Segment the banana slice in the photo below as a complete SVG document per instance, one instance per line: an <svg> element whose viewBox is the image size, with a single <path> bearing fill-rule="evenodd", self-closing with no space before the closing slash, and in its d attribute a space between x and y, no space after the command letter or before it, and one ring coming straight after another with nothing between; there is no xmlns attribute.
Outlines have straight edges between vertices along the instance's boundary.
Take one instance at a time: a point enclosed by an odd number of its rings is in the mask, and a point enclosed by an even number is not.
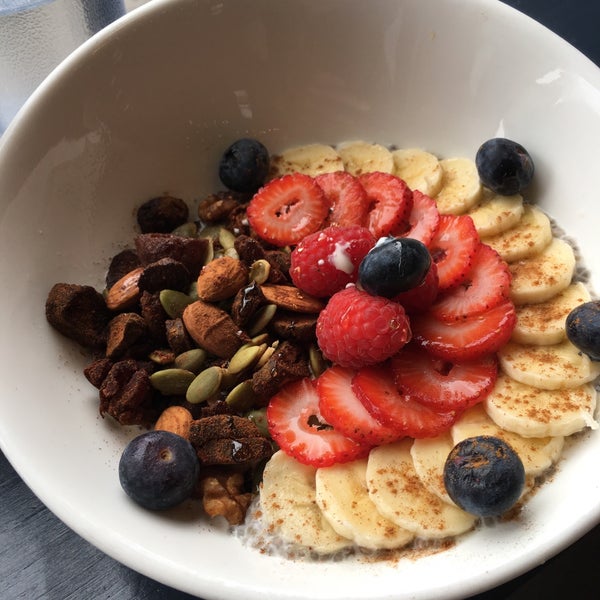
<svg viewBox="0 0 600 600"><path fill-rule="evenodd" d="M434 438L427 438L415 439L410 451L416 473L426 489L437 496L443 501L450 504L454 504L447 492L444 482L444 467L446 460L454 445L449 431Z"/></svg>
<svg viewBox="0 0 600 600"><path fill-rule="evenodd" d="M330 554L352 545L352 541L338 534L324 517L316 502L315 489L315 468L300 463L288 456L282 451L278 451L271 458L265 467L260 488L260 503L263 516L273 530L274 528L284 541L304 546L320 554Z"/></svg>
<svg viewBox="0 0 600 600"><path fill-rule="evenodd" d="M434 155L421 149L413 148L399 149L392 151L394 166L394 174L404 180L411 190L420 190L423 194L431 197L435 197L441 189L443 173L438 158Z"/></svg>
<svg viewBox="0 0 600 600"><path fill-rule="evenodd" d="M442 169L442 188L435 197L439 211L443 214L462 214L468 211L481 200L482 188L475 163L467 158L456 157L439 161Z"/></svg>
<svg viewBox="0 0 600 600"><path fill-rule="evenodd" d="M478 405L467 410L453 426L451 430L452 439L455 444L466 438L483 435L490 435L502 439L512 447L522 460L526 476L535 477L541 475L557 461L564 445L564 440L563 436L549 437L524 437L512 432L507 431L497 426L486 413L482 405Z"/></svg>
<svg viewBox="0 0 600 600"><path fill-rule="evenodd" d="M343 162L344 169L354 175L358 176L364 173L377 171L388 173L393 173L394 169L394 161L391 151L381 145L369 143L364 141L348 141L340 144L336 147L337 151Z"/></svg>
<svg viewBox="0 0 600 600"><path fill-rule="evenodd" d="M506 262L511 263L535 256L551 243L553 238L550 220L547 215L535 206L524 205L522 217L515 226L499 234L488 236L482 236L482 241L494 248Z"/></svg>
<svg viewBox="0 0 600 600"><path fill-rule="evenodd" d="M547 346L526 345L510 342L498 351L498 357L502 370L511 378L521 383L546 390L556 390L566 388L574 388L594 380L600 373L600 363L592 361L567 340L558 344Z"/></svg>
<svg viewBox="0 0 600 600"><path fill-rule="evenodd" d="M320 174L344 170L343 161L333 147L325 144L311 144L287 149L280 155L272 156L270 167L270 178L275 178L280 177L286 174L297 172L303 173L314 177Z"/></svg>
<svg viewBox="0 0 600 600"><path fill-rule="evenodd" d="M597 393L593 385L587 384L573 388L553 390L545 390L520 383L500 372L495 386L484 402L485 411L499 427L526 437L568 436L587 427L594 429L598 428L594 415L597 398Z"/></svg>
<svg viewBox="0 0 600 600"><path fill-rule="evenodd" d="M482 195L482 200L468 212L472 219L481 238L498 235L516 226L522 217L524 210L523 200L521 195L517 194L510 196L504 196L495 194L490 190L484 187Z"/></svg>
<svg viewBox="0 0 600 600"><path fill-rule="evenodd" d="M402 441L374 448L369 454L366 473L369 495L380 513L401 527L408 530L425 539L437 539L460 534L472 528L477 518L456 507L443 501L424 487L415 471L410 451L412 440L408 438Z"/></svg>
<svg viewBox="0 0 600 600"><path fill-rule="evenodd" d="M566 339L565 322L568 315L575 307L590 300L591 296L584 284L579 282L571 285L551 299L541 303L517 306L517 322L512 334L512 340L522 344L545 345L557 344Z"/></svg>
<svg viewBox="0 0 600 600"><path fill-rule="evenodd" d="M316 501L326 519L339 535L351 539L359 546L370 549L382 549L399 548L411 542L414 538L414 534L398 526L381 515L377 510L369 496L366 481L367 458L359 460L318 469L316 473Z"/></svg>
<svg viewBox="0 0 600 600"><path fill-rule="evenodd" d="M527 304L534 304L547 301L564 290L571 284L576 266L576 258L572 248L567 242L555 237L538 255L509 265L512 278L510 290L510 297L517 306Z"/></svg>

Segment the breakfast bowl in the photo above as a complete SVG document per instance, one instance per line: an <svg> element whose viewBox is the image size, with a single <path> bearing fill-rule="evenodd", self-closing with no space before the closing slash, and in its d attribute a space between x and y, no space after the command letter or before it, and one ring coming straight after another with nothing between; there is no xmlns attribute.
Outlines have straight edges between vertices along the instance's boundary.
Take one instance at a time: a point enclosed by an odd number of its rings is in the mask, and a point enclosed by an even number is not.
<svg viewBox="0 0 600 600"><path fill-rule="evenodd" d="M385 557L347 556L334 560L295 558L254 548L232 533L225 522L209 519L191 504L174 511L150 512L133 503L119 485L118 468L123 447L141 431L99 415L97 392L82 375L90 355L50 327L43 312L48 292L57 281L89 285L101 291L110 258L134 239L137 207L150 198L169 193L194 207L200 199L222 188L217 169L224 150L237 138L258 138L273 154L304 144L366 140L390 147L423 148L440 157L474 156L484 140L503 136L523 143L535 159L535 179L524 195L548 214L577 246L591 289L597 288L600 272L592 260L600 251L595 224L595 160L600 152L600 71L559 37L502 3L489 0L268 1L155 0L114 23L77 50L48 77L28 101L0 141L0 223L3 353L0 382L0 446L18 473L49 509L81 536L117 560L158 581L206 599L457 598L483 591L533 568L577 540L600 521L600 434L592 426L570 438L550 479L535 492L514 519L487 521L435 551L424 548Z"/></svg>

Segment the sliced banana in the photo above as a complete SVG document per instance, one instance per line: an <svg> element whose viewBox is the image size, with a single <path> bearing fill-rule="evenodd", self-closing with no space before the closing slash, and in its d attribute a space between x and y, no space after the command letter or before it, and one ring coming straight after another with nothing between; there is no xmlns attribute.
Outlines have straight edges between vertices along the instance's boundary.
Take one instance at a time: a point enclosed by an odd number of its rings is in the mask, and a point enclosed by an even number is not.
<svg viewBox="0 0 600 600"><path fill-rule="evenodd" d="M522 216L515 226L498 234L489 236L482 236L482 241L494 248L506 262L510 263L535 256L552 242L553 237L550 219L546 214L537 207L525 204Z"/></svg>
<svg viewBox="0 0 600 600"><path fill-rule="evenodd" d="M498 235L516 226L522 217L524 210L523 197L519 194L508 196L497 195L484 187L481 201L468 212L473 220L476 229L481 237L488 237Z"/></svg>
<svg viewBox="0 0 600 600"><path fill-rule="evenodd" d="M351 539L359 546L370 549L382 549L399 548L411 542L414 538L414 534L398 526L379 513L369 496L366 481L367 458L351 462L318 469L316 473L316 501L326 519L339 535Z"/></svg>
<svg viewBox="0 0 600 600"><path fill-rule="evenodd" d="M568 315L575 307L591 299L591 295L583 283L579 282L571 285L555 296L542 303L523 305L517 307L517 322L512 334L512 340L522 344L549 345L558 343L566 339L565 322Z"/></svg>
<svg viewBox="0 0 600 600"><path fill-rule="evenodd" d="M460 534L472 528L477 518L444 501L424 487L415 471L410 451L412 440L408 438L402 441L374 448L369 454L366 473L369 495L380 513L401 527L408 530L425 539L437 539Z"/></svg>
<svg viewBox="0 0 600 600"><path fill-rule="evenodd" d="M450 504L454 504L447 492L444 482L444 468L446 460L454 445L452 438L449 431L433 438L427 438L415 439L410 451L415 470L425 488L445 502Z"/></svg>
<svg viewBox="0 0 600 600"><path fill-rule="evenodd" d="M437 157L429 152L416 148L409 148L405 149L399 149L392 151L394 166L394 174L404 180L411 190L418 190L427 196L434 197L438 194L442 186L443 171Z"/></svg>
<svg viewBox="0 0 600 600"><path fill-rule="evenodd" d="M510 297L516 305L533 304L547 301L564 290L571 284L575 270L576 258L572 248L567 242L555 237L540 253L535 256L513 263L509 265L512 278L510 290Z"/></svg>
<svg viewBox="0 0 600 600"><path fill-rule="evenodd" d="M316 502L315 481L316 468L298 462L280 450L273 455L265 467L260 488L260 503L263 516L272 529L276 530L284 541L301 545L320 554L331 554L351 545L353 541L339 535L324 517Z"/></svg>
<svg viewBox="0 0 600 600"><path fill-rule="evenodd" d="M577 387L554 390L545 390L523 384L500 372L495 386L484 402L485 411L499 427L526 437L568 436L587 427L595 429L599 426L593 418L598 394L592 384L585 384Z"/></svg>
<svg viewBox="0 0 600 600"><path fill-rule="evenodd" d="M343 162L341 158L333 147L325 144L310 144L287 149L281 154L272 157L270 167L270 178L276 178L291 173L298 172L313 176L321 175L320 174L344 170Z"/></svg>
<svg viewBox="0 0 600 600"><path fill-rule="evenodd" d="M548 346L527 345L510 342L498 351L498 357L502 370L511 378L521 383L545 390L554 390L566 388L574 388L594 380L600 373L600 363L592 361L567 340L560 343Z"/></svg>
<svg viewBox="0 0 600 600"><path fill-rule="evenodd" d="M488 435L500 438L510 445L520 457L524 467L526 476L535 477L541 475L557 461L564 445L564 440L563 436L549 437L531 437L527 438L500 428L490 418L481 405L477 405L464 413L451 429L451 433L454 444L472 436Z"/></svg>
<svg viewBox="0 0 600 600"><path fill-rule="evenodd" d="M364 173L373 172L377 171L387 173L393 173L394 169L394 160L391 151L384 146L363 141L349 141L339 144L336 148L337 152L343 161L344 169L354 175L358 176Z"/></svg>
<svg viewBox="0 0 600 600"><path fill-rule="evenodd" d="M442 185L440 191L435 197L439 211L443 214L463 214L468 211L481 200L482 188L475 162L467 158L457 157L441 160L440 165L442 169Z"/></svg>

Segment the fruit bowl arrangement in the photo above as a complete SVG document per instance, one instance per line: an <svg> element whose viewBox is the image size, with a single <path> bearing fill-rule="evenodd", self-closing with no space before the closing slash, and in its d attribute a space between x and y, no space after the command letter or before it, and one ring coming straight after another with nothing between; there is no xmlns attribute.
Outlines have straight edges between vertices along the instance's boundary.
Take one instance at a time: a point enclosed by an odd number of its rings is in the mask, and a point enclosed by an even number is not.
<svg viewBox="0 0 600 600"><path fill-rule="evenodd" d="M525 251L545 256L545 264L562 265L571 282L593 291L598 277L590 258L599 250L592 221L594 181L580 162L599 150L598 95L582 91L600 89L598 71L578 54L531 21L498 3L412 2L377 1L365 15L361 3L309 2L241 2L216 9L189 0L155 0L82 47L41 86L0 142L1 243L4 255L15 257L0 267L9 286L1 318L11 348L2 370L0 441L4 452L40 498L70 526L111 555L158 580L206 598L322 597L326 598L457 597L482 590L539 563L597 523L600 485L594 466L600 449L590 397L580 399L587 408L553 431L543 419L516 412L503 398L519 396L527 384L542 390L547 403L554 390L536 387L546 380L561 389L568 368L582 385L592 381L597 363L566 349L566 330L549 322L543 336L565 358L558 372L549 373L543 351L531 351L540 317L532 308L565 289L564 278L547 277L544 300L526 269L516 269ZM329 398L326 420L310 427L324 440L349 423L338 394L352 402L354 417L364 409L360 435L369 437L371 467L389 491L394 477L436 453L473 452L455 443L450 425L461 439L492 442L493 452L506 454L514 489L503 492L499 508L487 513L480 499L462 498L461 477L448 468L445 492L484 522L474 529L467 518L460 539L424 549L373 561L359 555L314 561L258 550L232 534L226 521L208 518L198 505L175 494L174 507L158 512L140 506L149 495L129 469L140 458L124 452L144 431L126 410L117 410L106 394L98 412L98 393L81 375L91 357L51 328L43 308L56 281L91 286L112 311L141 290L160 296L166 287L152 288L149 267L163 258L129 269L121 286L105 285L110 260L125 250L135 235L148 241L135 212L151 198L178 198L195 209L219 189L238 187L238 174L219 161L233 140L258 139L269 149L269 160L254 161L245 185L267 184L248 203L239 224L262 236L272 252L288 246L295 289L307 288L292 301L312 302L320 356L313 352L313 370L328 361L316 387L303 378L271 396L266 415L270 434L281 450L272 457L262 485L277 487L297 466L320 484L320 511L340 493L339 477L356 481L367 467L364 443L354 442L352 461L314 462L289 462L290 455L301 456L290 434L296 404ZM536 169L519 150L518 187L494 190L505 198L522 191L525 203L503 202L514 236L478 231L475 218L454 213L456 196L398 183L405 180L381 166L359 174L347 139L395 150L426 149L448 167L470 161L487 190L496 187L497 177L482 144L488 139L496 152L511 138L527 148ZM370 197L367 220L360 217L351 238L341 237L332 221L360 216L360 203L321 206L309 192L303 203L272 204L274 186L342 189L341 175L286 173L286 150L317 144L333 148ZM480 387L497 391L478 403L460 396L461 408L441 409L419 375L426 372L439 379L430 388L439 391L444 371L436 361L455 364L478 358ZM554 438L518 462L498 440L496 422L509 431L519 424L523 438ZM419 411L431 418L401 430L393 396L420 384ZM467 278L445 258L451 248L461 247L475 270L462 294L431 294L433 271L448 291ZM163 308L181 316L189 332L201 335L199 305L176 294L162 294ZM548 465L555 465L551 480L530 496L515 518L487 521L487 514L501 515ZM359 348L339 314L349 310L366 323L370 351L356 363ZM470 335L470 314L495 316L497 339L477 357L484 335ZM240 338L232 353L217 344L208 351L228 362L244 344L242 366L257 352L260 329L248 340ZM317 226L284 237L272 226L283 214L305 226L315 204ZM176 442L151 463L189 456L189 446ZM226 37L230 41L220 66L197 46L221 46ZM234 242L223 233L213 261L229 269L227 246ZM391 258L405 257L412 267L387 280ZM578 318L572 317L567 331L590 354ZM174 381L156 372L150 385L164 395ZM202 384L233 374L215 361ZM422 288L411 313L395 298ZM389 312L395 328L381 333L373 316ZM255 260L254 282L277 269ZM191 446L207 432L194 418ZM199 383L189 396L199 405L207 399ZM544 52L532 57L525 47L533 37ZM392 213L382 190L396 186ZM262 453L266 447L254 433L249 448ZM313 268L328 256L334 271ZM341 33L334 46L329 33L333 22ZM309 29L314 43L309 49L300 43ZM532 234L533 244L524 241L519 222ZM395 522L397 540L411 530ZM177 292L180 267L167 289ZM451 438L437 439L436 421ZM194 355L186 355L185 370L192 373ZM336 279L348 270L361 280ZM152 56L152 77L141 67ZM265 514L278 509L264 500ZM425 316L414 309L429 302ZM429 428L427 437L419 437L418 427ZM588 299L578 286L573 297ZM377 496L382 508L392 498ZM433 196L440 215L430 209ZM265 305L275 304L281 289ZM155 352L155 364L166 358Z"/></svg>

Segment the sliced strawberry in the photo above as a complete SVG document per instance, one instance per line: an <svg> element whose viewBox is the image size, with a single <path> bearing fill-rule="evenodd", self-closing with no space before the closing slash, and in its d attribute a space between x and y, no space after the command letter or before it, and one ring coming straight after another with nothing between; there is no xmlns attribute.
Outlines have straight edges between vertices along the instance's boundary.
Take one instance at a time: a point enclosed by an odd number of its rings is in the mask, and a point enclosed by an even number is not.
<svg viewBox="0 0 600 600"><path fill-rule="evenodd" d="M360 175L359 180L366 192L369 200L369 211L367 219L367 226L376 238L384 237L396 230L406 230L408 223L408 219L413 205L412 192L403 180L391 174L379 172L373 172Z"/></svg>
<svg viewBox="0 0 600 600"><path fill-rule="evenodd" d="M413 207L408 219L408 223L409 229L405 232L399 232L398 235L417 239L427 246L429 246L439 226L440 216L435 200L424 194L418 190L413 190L412 194L413 200Z"/></svg>
<svg viewBox="0 0 600 600"><path fill-rule="evenodd" d="M455 411L439 412L427 406L411 396L399 393L388 365L378 365L359 369L352 381L352 387L357 396L371 414L378 420L384 424L394 428L399 436L409 436L415 438L433 437L449 429L458 417L459 413Z"/></svg>
<svg viewBox="0 0 600 600"><path fill-rule="evenodd" d="M430 315L416 315L411 320L413 340L429 352L437 357L454 362L468 360L473 360L484 355L496 352L509 341L516 322L516 313L514 305L510 300L506 300L490 310L468 317L462 321L444 322Z"/></svg>
<svg viewBox="0 0 600 600"><path fill-rule="evenodd" d="M345 171L338 171L331 173L325 173L315 177L315 181L323 190L329 206L329 215L325 224L345 227L366 225L369 206L369 200L364 188L353 175Z"/></svg>
<svg viewBox="0 0 600 600"><path fill-rule="evenodd" d="M305 378L288 384L282 388L271 399L267 408L267 420L270 433L273 439L283 451L300 462L318 467L329 466L336 463L347 462L367 455L371 446L357 443L334 429L324 421L319 410L319 398L315 384L311 379Z"/></svg>
<svg viewBox="0 0 600 600"><path fill-rule="evenodd" d="M446 321L462 319L489 310L508 298L511 284L511 275L507 264L494 249L487 245L482 243L477 250L470 270L465 280L441 296L431 307L431 314L437 318Z"/></svg>
<svg viewBox="0 0 600 600"><path fill-rule="evenodd" d="M355 371L336 365L326 370L317 380L317 389L319 396L319 408L325 420L333 426L335 430L360 443L374 446L389 443L399 438L394 429L384 425L372 416L352 391L352 381Z"/></svg>
<svg viewBox="0 0 600 600"><path fill-rule="evenodd" d="M393 300L401 304L408 314L423 312L429 309L436 299L438 295L438 284L437 265L432 261L424 281L418 286L397 295Z"/></svg>
<svg viewBox="0 0 600 600"><path fill-rule="evenodd" d="M259 237L276 246L281 246L297 244L307 235L319 229L328 214L328 205L324 193L311 176L299 173L293 173L271 181L264 186L254 195L247 208L247 215L249 223Z"/></svg>
<svg viewBox="0 0 600 600"><path fill-rule="evenodd" d="M466 215L440 215L438 228L429 245L431 255L438 268L439 290L445 290L453 287L464 281L467 277L476 251L480 243L479 236L471 217Z"/></svg>
<svg viewBox="0 0 600 600"><path fill-rule="evenodd" d="M420 402L437 410L445 412L454 410L462 411L482 401L490 392L496 381L498 369L496 355L486 355L472 361L450 362L434 357L418 346L411 344L399 352L391 361L391 367L395 382L400 392L418 398Z"/></svg>

